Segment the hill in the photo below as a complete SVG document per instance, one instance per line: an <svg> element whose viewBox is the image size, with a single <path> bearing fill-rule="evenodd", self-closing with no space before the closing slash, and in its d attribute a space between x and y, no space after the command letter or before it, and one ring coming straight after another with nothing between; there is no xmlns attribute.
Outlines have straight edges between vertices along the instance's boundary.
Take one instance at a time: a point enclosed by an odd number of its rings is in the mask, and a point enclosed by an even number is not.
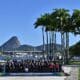
<svg viewBox="0 0 80 80"><path fill-rule="evenodd" d="M14 36L12 37L2 45L0 46L0 50L7 51L11 50L15 50L16 48L20 47L21 43L20 45L20 42L16 36Z"/></svg>
<svg viewBox="0 0 80 80"><path fill-rule="evenodd" d="M8 41L5 42L3 45L0 46L0 51L12 51L12 50L17 50L17 51L33 51L33 50L42 51L43 50L43 45L37 46L35 47L31 45L27 45L27 44L21 45L21 44L19 40L16 36L11 37ZM53 45L56 45L56 50L59 51L61 50L61 45L58 44L53 44ZM46 48L45 50L47 51L47 45L45 44L45 48ZM48 46L50 46L50 44L48 44ZM49 47L50 48L50 47ZM50 50L50 49L49 49Z"/></svg>

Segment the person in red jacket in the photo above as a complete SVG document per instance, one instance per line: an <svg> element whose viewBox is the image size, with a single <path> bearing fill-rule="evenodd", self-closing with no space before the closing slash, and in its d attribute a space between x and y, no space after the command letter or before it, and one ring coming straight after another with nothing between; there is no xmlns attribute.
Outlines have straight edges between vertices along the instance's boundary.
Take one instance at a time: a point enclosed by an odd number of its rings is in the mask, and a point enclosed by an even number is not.
<svg viewBox="0 0 80 80"><path fill-rule="evenodd" d="M56 72L59 72L59 63L57 63L55 64Z"/></svg>
<svg viewBox="0 0 80 80"><path fill-rule="evenodd" d="M49 65L50 72L54 72L55 70L55 66L54 62L51 62Z"/></svg>

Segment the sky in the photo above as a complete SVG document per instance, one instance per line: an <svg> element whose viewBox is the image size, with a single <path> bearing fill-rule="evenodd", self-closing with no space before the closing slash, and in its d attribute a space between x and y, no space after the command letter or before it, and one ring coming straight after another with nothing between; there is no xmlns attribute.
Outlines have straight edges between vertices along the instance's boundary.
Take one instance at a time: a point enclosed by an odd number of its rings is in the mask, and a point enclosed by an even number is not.
<svg viewBox="0 0 80 80"><path fill-rule="evenodd" d="M19 39L22 45L23 44L29 44L35 46L42 44L42 39L41 28L37 28L37 29L34 28L34 24L37 18L41 16L41 15L45 13L52 12L53 9L58 8L65 8L70 10L71 12L74 9L80 9L80 0L0 0L0 45L1 45L6 41L13 36L17 36ZM70 45L72 45L76 43L76 42L80 40L80 36L75 36L71 34L70 35ZM57 43L61 44L60 43L60 34L58 34L57 37Z"/></svg>

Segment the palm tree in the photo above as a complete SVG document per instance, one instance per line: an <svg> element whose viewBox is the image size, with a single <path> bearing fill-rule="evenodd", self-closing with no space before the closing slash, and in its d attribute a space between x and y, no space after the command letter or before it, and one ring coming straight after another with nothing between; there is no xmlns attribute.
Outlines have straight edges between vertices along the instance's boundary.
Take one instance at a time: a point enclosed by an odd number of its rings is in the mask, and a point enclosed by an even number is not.
<svg viewBox="0 0 80 80"><path fill-rule="evenodd" d="M65 56L65 32L64 29L67 24L66 22L68 19L70 15L69 15L69 10L66 10L66 9L56 9L52 12L52 15L54 19L55 20L56 28L57 31L61 32L61 44L62 44L62 52L64 57L63 58L67 56ZM67 41L69 40L66 41L67 42L67 47L69 43ZM68 36L67 37L68 37ZM68 38L67 38L68 39ZM67 53L66 53L67 54ZM64 60L65 60L65 59Z"/></svg>
<svg viewBox="0 0 80 80"><path fill-rule="evenodd" d="M46 25L46 29L49 33L49 43L50 41L49 45L50 43L49 49L51 58L52 56L53 58L53 55L55 52L56 47L55 49L56 45L55 47L56 43L56 31L55 33L56 28L55 21L51 14L48 16L48 21L49 23L47 27ZM54 43L55 43L55 44L54 45Z"/></svg>
<svg viewBox="0 0 80 80"><path fill-rule="evenodd" d="M75 37L76 35L80 35L80 10L76 9L74 10L73 11L71 18L71 31L69 32L74 33ZM74 50L78 48L77 47L73 47L72 50L74 51L70 51L72 52L71 55L73 53L74 55L75 51ZM79 46L78 45L78 47L79 47Z"/></svg>
<svg viewBox="0 0 80 80"><path fill-rule="evenodd" d="M39 17L35 23L35 28L39 27L37 26L42 26L43 41L43 51L45 51L45 44L44 35L44 31L46 31L46 34L47 38L46 36L47 40L46 38L47 42L47 50L49 50L48 43L49 40L51 45L50 44L50 52L52 56L53 54L51 53L54 53L54 48L55 50L56 46L53 46L53 43L57 44L56 43L56 32L60 32L61 34L61 41L62 49L61 47L63 55L63 60L65 60L69 58L69 32L74 32L74 29L77 29L75 33L79 32L80 30L79 25L79 21L80 19L76 20L76 14L73 13L72 18L70 14L69 15L69 10L65 9L54 9L52 13L50 14L45 14L40 17L40 19ZM76 25L77 23L78 27L74 28ZM49 51L47 51L47 55L48 53ZM52 46L52 50L51 48ZM78 15L79 17L79 14Z"/></svg>
<svg viewBox="0 0 80 80"><path fill-rule="evenodd" d="M43 22L43 17L39 17L41 18L38 18L34 25L35 25L35 28L39 27L37 26L42 26L42 31L43 43L43 54L45 50L45 44L44 33L44 29L43 25L44 27Z"/></svg>
<svg viewBox="0 0 80 80"><path fill-rule="evenodd" d="M72 24L74 31L75 34L80 34L80 10L75 9L73 12L71 19L72 17Z"/></svg>
<svg viewBox="0 0 80 80"><path fill-rule="evenodd" d="M47 27L45 26L49 26L49 21L48 17L49 19L49 14L47 13L43 15L39 18L37 20L35 23L35 28L39 27L37 26L42 26L42 30L43 40L43 53L45 53L45 43L44 32L46 31L46 36L47 40L46 38L47 42L47 55L48 53L48 36ZM46 27L46 30L45 29Z"/></svg>
<svg viewBox="0 0 80 80"><path fill-rule="evenodd" d="M66 63L70 62L69 61L70 56L69 55L69 33L73 31L71 21L71 16L69 15L66 19L65 23L67 24L64 26L64 30L66 39L65 43L66 43L65 47L66 59Z"/></svg>

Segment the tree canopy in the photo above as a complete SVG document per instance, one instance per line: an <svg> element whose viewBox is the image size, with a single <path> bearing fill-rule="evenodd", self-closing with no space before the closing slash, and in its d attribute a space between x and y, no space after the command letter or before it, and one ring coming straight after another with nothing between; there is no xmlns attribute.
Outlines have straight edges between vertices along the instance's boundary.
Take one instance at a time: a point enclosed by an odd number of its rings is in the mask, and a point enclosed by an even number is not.
<svg viewBox="0 0 80 80"><path fill-rule="evenodd" d="M80 56L80 40L79 42L72 46L71 46L69 50L70 50L70 54L73 56Z"/></svg>

